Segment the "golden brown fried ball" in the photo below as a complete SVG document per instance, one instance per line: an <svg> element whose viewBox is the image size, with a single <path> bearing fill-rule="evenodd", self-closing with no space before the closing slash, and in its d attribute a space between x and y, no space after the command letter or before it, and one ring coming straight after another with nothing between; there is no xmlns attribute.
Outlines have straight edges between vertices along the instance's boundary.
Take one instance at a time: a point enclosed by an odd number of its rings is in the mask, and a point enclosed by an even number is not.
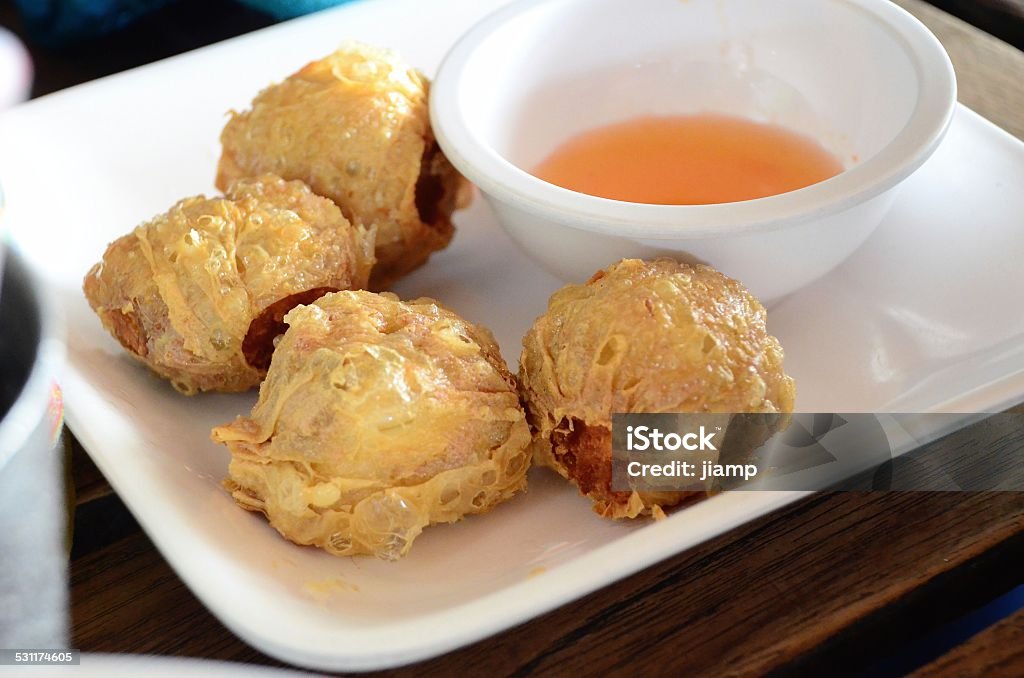
<svg viewBox="0 0 1024 678"><path fill-rule="evenodd" d="M223 198L194 197L184 200L110 245L101 260L84 278L84 294L108 331L134 355L186 395L201 391L241 391L259 385L268 367L275 337L285 330L281 319L294 305L311 302L326 292L365 286L373 263L373 234L360 226L352 226L331 201L313 194L301 181L288 182L270 175L236 183Z"/></svg>
<svg viewBox="0 0 1024 678"><path fill-rule="evenodd" d="M370 554L390 560L405 555L426 525L457 521L465 515L484 512L526 487L530 435L514 382L490 333L425 298L403 303L390 293L340 292L293 310L285 317L288 327L277 348L253 414L213 430L213 440L227 445L232 457L225 485L242 508L263 513L283 536L299 544L317 546L337 555Z"/></svg>
<svg viewBox="0 0 1024 678"><path fill-rule="evenodd" d="M644 493L612 490L611 418L613 413L695 412L700 413L779 413L792 411L795 395L794 381L783 372L783 351L776 338L767 333L765 308L739 283L707 266L693 266L662 258L656 261L624 260L594 275L585 285L569 285L552 295L547 309L525 336L520 371L520 388L534 436L534 458L569 479L593 501L596 512L614 518L651 514L689 498L687 493Z"/></svg>
<svg viewBox="0 0 1024 678"><path fill-rule="evenodd" d="M440 151L431 131L428 113L428 81L422 74L408 66L393 52L349 42L335 53L309 64L279 84L269 86L256 97L249 111L234 113L221 134L223 148L216 184L222 189L240 177L269 171L289 179L302 179L318 194L332 199L352 222L377 226L376 265L371 275L371 289L382 289L424 263L432 252L445 248L453 236L452 212L469 198L468 186Z"/></svg>

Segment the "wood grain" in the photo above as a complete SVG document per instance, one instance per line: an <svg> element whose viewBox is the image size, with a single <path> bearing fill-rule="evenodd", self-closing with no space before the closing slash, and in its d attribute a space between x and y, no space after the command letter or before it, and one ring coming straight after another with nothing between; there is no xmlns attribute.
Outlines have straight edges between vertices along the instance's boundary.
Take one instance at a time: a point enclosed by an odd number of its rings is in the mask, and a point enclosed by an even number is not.
<svg viewBox="0 0 1024 678"><path fill-rule="evenodd" d="M957 74L960 101L980 113L1019 138L1024 137L1024 53L1008 44L921 0L895 0L895 2L913 14L932 30L948 52Z"/></svg>
<svg viewBox="0 0 1024 678"><path fill-rule="evenodd" d="M944 676L986 676L1024 676L1024 609L974 636L967 642L957 647L940 658L911 674L913 678L938 678Z"/></svg>
<svg viewBox="0 0 1024 678"><path fill-rule="evenodd" d="M929 3L964 20L1020 49L1024 49L1024 0L928 0Z"/></svg>
<svg viewBox="0 0 1024 678"><path fill-rule="evenodd" d="M88 456L81 444L65 429L64 442L70 449L71 466L74 470L75 504L84 505L113 493L112 489L102 474Z"/></svg>
<svg viewBox="0 0 1024 678"><path fill-rule="evenodd" d="M718 673L724 669L739 675L762 674L779 668L937 576L966 563L1022 529L1024 496L1011 494L996 498L977 494L966 500L953 494L893 493L882 495L850 494L818 496L703 546L493 640L396 674L441 676L458 666L474 666L489 674L586 675L635 672L639 675L670 675ZM1015 518L993 525L993 510Z"/></svg>
<svg viewBox="0 0 1024 678"><path fill-rule="evenodd" d="M74 561L71 566L72 618L72 646L90 652L128 652L138 654L161 654L209 657L232 661L254 661L269 664L277 663L246 646L217 622L185 586L140 530L105 549Z"/></svg>
<svg viewBox="0 0 1024 678"><path fill-rule="evenodd" d="M1002 564L973 572L970 565L1024 529L1024 493L973 494L916 492L822 494L784 509L503 634L439 658L385 675L448 675L471 666L480 675L596 675L631 671L641 675L716 672L725 667L737 674L758 674L781 668L838 635L851 630L919 588L958 571L962 574L945 585L949 601L973 589L994 595L1012 583L998 580L1013 570ZM74 646L92 651L171 654L266 663L267 659L238 641L204 610L140 533L72 565ZM907 631L919 632L928 619L905 625ZM889 641L897 644L906 637L888 632Z"/></svg>

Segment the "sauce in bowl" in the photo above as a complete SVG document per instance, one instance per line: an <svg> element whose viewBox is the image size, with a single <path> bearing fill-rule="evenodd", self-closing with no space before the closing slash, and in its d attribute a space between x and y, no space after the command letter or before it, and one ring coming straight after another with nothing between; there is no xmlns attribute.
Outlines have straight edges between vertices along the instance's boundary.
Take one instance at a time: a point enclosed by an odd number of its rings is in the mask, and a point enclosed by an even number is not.
<svg viewBox="0 0 1024 678"><path fill-rule="evenodd" d="M701 205L743 201L788 192L826 180L842 172L844 168L841 162L818 142L783 127L725 115L700 114L673 116L645 116L584 132L560 146L535 169L534 176L564 188L600 197L636 203L675 205Z"/></svg>

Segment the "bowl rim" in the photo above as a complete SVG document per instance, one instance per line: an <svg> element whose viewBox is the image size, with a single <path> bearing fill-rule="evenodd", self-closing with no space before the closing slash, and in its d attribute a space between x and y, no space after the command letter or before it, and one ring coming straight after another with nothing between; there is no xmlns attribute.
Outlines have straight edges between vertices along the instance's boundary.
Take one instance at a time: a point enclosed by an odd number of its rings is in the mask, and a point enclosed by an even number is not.
<svg viewBox="0 0 1024 678"><path fill-rule="evenodd" d="M459 105L466 68L479 48L508 21L544 5L553 6L582 0L515 0L477 23L459 38L444 58L430 90L430 117L435 137L451 163L488 196L542 218L556 218L560 224L589 232L657 240L770 232L845 210L890 190L917 170L935 151L951 124L957 101L956 77L950 58L934 34L909 12L888 0L827 0L865 13L898 39L915 69L919 94L907 122L894 138L870 158L832 178L795 191L746 201L704 205L661 205L626 202L588 195L550 184L511 163L471 131L464 109Z"/></svg>

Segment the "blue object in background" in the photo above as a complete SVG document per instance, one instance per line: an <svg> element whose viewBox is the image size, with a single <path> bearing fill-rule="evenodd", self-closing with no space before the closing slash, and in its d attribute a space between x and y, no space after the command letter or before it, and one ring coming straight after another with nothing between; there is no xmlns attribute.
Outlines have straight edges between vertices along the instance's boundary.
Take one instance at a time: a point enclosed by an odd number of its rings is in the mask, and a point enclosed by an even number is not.
<svg viewBox="0 0 1024 678"><path fill-rule="evenodd" d="M59 47L84 39L105 35L123 28L140 16L168 4L172 0L16 0L16 4L33 42L48 47Z"/></svg>
<svg viewBox="0 0 1024 678"><path fill-rule="evenodd" d="M354 1L355 0L238 0L243 4L257 10L262 11L280 20L292 18L324 9Z"/></svg>
<svg viewBox="0 0 1024 678"><path fill-rule="evenodd" d="M899 651L876 662L857 674L866 678L896 678L907 674L935 660L942 655L984 630L1024 608L1024 585L1020 585L977 609L941 626L910 643Z"/></svg>
<svg viewBox="0 0 1024 678"><path fill-rule="evenodd" d="M127 26L140 17L159 8L172 4L177 0L16 0L16 4L29 34L33 42L44 47L57 48L115 32ZM278 20L291 18L351 1L347 0L239 0L241 4L268 14Z"/></svg>

